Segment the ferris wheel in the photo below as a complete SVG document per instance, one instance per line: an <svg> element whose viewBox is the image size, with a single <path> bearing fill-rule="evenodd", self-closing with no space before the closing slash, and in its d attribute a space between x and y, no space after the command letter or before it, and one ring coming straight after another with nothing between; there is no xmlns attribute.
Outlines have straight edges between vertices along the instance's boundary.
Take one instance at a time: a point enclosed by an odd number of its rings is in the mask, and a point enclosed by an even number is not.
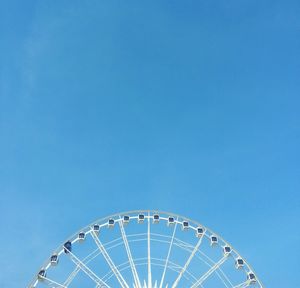
<svg viewBox="0 0 300 288"><path fill-rule="evenodd" d="M39 270L28 288L52 287L59 288L88 287L105 288L121 287L126 288L166 288L187 287L191 288L202 287L209 288L226 287L230 288L263 287L261 282L253 270L242 256L227 242L211 230L199 223L182 216L164 212L144 210L146 211L133 211L112 215L96 221L82 229L62 243L50 256Z"/></svg>

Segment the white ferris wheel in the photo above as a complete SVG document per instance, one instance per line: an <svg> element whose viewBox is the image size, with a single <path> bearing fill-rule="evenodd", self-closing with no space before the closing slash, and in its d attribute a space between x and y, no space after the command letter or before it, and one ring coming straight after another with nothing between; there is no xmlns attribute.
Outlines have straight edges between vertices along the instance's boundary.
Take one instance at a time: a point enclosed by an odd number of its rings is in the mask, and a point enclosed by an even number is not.
<svg viewBox="0 0 300 288"><path fill-rule="evenodd" d="M201 287L206 288L229 287L227 288L263 287L256 274L243 257L227 242L218 235L206 227L188 218L170 213L145 210L147 211L133 211L112 215L96 221L82 229L64 242L53 252L37 273L29 287L30 288L50 287L61 288L85 287L106 288L173 288L177 287L192 288Z"/></svg>

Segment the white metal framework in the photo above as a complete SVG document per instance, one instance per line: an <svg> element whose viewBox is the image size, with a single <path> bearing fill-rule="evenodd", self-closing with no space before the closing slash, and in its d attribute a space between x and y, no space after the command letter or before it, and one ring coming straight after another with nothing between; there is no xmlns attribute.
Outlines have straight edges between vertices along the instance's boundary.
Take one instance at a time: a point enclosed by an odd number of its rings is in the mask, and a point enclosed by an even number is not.
<svg viewBox="0 0 300 288"><path fill-rule="evenodd" d="M192 288L201 287L210 288L225 287L229 288L256 287L263 287L260 280L244 258L227 242L218 235L199 223L178 215L170 213L145 210L147 211L133 211L112 215L96 221L76 233L55 250L49 258L39 270L28 288L50 287L65 288L80 287L111 288L115 287L130 288L165 288L188 287Z"/></svg>

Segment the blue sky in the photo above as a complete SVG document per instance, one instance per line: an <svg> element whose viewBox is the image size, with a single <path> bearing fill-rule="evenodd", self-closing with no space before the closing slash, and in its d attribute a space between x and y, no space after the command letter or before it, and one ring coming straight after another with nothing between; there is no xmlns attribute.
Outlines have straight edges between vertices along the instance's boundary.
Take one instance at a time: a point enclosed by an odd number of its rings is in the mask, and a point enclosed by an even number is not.
<svg viewBox="0 0 300 288"><path fill-rule="evenodd" d="M0 244L0 287L26 287L41 264L62 241L81 227L98 218L120 211L135 209L156 209L175 212L200 221L223 236L251 263L266 287L296 287L299 282L298 278L300 199L300 152L300 80L300 2L296 0L282 1L271 0L153 1L54 1L2 1L0 12L0 170L1 212L0 225L2 233Z"/></svg>

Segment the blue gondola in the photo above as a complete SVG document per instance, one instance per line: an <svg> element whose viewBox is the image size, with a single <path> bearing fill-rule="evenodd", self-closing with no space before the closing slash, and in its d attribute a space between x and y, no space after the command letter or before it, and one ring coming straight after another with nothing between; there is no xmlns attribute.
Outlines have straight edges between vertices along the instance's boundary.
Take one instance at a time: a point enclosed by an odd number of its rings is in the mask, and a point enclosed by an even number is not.
<svg viewBox="0 0 300 288"><path fill-rule="evenodd" d="M72 245L71 241L67 241L64 245L64 251L66 254L72 251Z"/></svg>

